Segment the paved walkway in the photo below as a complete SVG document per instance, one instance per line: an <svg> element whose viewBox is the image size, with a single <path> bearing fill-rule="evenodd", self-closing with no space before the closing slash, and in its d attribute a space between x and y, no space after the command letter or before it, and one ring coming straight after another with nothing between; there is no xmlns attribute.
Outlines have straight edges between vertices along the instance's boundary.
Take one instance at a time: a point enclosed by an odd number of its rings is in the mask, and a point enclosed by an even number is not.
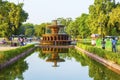
<svg viewBox="0 0 120 80"><path fill-rule="evenodd" d="M0 47L0 51L4 51L17 48L19 47L15 47L7 46L3 46L5 47Z"/></svg>
<svg viewBox="0 0 120 80"><path fill-rule="evenodd" d="M21 46L17 46L15 47L16 46L4 45L0 45L0 51L4 51L17 48ZM29 42L26 44L39 44L39 42Z"/></svg>
<svg viewBox="0 0 120 80"><path fill-rule="evenodd" d="M105 59L94 54L84 50L83 49L76 46L75 47L76 49L84 53L85 54L98 62L99 62L108 68L117 73L120 74L120 65L116 64L113 62Z"/></svg>

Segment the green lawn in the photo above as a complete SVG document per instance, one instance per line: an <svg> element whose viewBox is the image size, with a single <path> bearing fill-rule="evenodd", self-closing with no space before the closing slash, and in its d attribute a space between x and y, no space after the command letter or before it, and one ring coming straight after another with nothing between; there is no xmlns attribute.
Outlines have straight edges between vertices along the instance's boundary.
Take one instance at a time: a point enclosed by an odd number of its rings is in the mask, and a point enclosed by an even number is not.
<svg viewBox="0 0 120 80"><path fill-rule="evenodd" d="M106 39L105 42L106 40L105 49L105 50L112 51L112 44L110 39ZM91 45L91 39L79 39L78 41L83 43L87 43ZM101 41L103 40L99 38L100 39L96 39L96 46L94 47L97 47L102 48ZM120 53L120 40L118 40L117 43L117 53Z"/></svg>

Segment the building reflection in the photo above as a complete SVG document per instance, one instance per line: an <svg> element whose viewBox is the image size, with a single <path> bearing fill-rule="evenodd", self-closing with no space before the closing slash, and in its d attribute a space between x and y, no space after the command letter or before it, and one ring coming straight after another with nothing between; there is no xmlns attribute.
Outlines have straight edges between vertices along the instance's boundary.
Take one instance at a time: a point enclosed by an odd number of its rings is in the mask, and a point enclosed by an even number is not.
<svg viewBox="0 0 120 80"><path fill-rule="evenodd" d="M47 25L45 30L45 34L43 34L41 39L40 42L40 43L42 47L42 53L49 54L50 54L50 57L47 58L46 62L52 62L55 64L52 66L57 67L58 67L57 63L60 62L65 62L65 60L61 58L60 58L59 54L61 53L65 53L68 52L68 48L64 48L64 46L69 46L71 44L71 40L69 35L65 33L67 32L64 31L64 27L66 26L60 24L57 20L53 20L52 23Z"/></svg>
<svg viewBox="0 0 120 80"><path fill-rule="evenodd" d="M65 62L65 60L60 57L60 54L68 53L68 48L62 48L58 47L60 48L56 47L46 47L42 48L42 53L45 54L51 54L49 55L51 56L47 57L46 62L53 62L54 63L53 67L58 67L58 64L56 63L61 62Z"/></svg>

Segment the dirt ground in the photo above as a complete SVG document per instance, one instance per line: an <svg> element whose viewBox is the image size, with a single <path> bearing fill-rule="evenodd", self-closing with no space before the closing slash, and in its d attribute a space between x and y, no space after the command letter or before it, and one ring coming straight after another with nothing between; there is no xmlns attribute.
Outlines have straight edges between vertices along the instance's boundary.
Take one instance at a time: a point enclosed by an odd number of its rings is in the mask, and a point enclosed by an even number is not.
<svg viewBox="0 0 120 80"><path fill-rule="evenodd" d="M1 47L0 45L0 51L4 51L17 48L19 47L9 47L11 46Z"/></svg>

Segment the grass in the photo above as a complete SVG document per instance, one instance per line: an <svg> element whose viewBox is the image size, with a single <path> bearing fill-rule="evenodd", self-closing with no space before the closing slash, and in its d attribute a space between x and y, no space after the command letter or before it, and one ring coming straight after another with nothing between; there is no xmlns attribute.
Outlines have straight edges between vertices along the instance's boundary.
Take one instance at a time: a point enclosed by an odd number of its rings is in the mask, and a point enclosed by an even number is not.
<svg viewBox="0 0 120 80"><path fill-rule="evenodd" d="M28 45L19 47L15 49L8 50L4 51L0 51L0 63L4 63L5 62L18 55L22 53L23 52L24 52L29 49L34 47L34 44L30 44Z"/></svg>
<svg viewBox="0 0 120 80"><path fill-rule="evenodd" d="M77 45L79 47L85 50L97 55L106 59L112 61L117 64L120 64L120 54L117 54L111 51L105 50L101 48L90 45L90 43L86 43L88 44L78 42Z"/></svg>
<svg viewBox="0 0 120 80"><path fill-rule="evenodd" d="M105 50L110 51L112 51L112 44L110 39L106 39L105 42L106 40L105 49ZM91 39L79 39L78 42L79 42L91 45ZM97 39L96 40L96 46L94 47L101 48L102 48L101 41L103 40L99 38ZM117 53L120 53L120 40L118 40L117 43L116 47L117 49Z"/></svg>

